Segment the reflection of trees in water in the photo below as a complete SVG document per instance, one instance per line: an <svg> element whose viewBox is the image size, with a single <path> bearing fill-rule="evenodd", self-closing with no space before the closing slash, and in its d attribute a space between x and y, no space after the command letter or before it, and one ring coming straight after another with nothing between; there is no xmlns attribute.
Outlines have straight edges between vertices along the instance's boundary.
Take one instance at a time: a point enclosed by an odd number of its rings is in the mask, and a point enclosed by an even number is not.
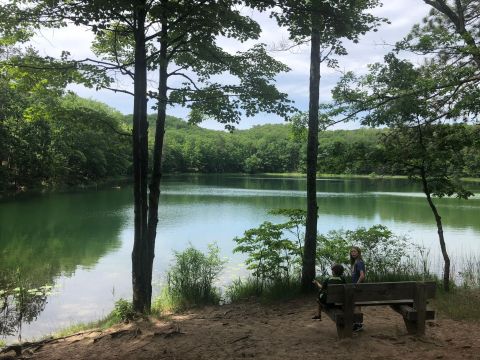
<svg viewBox="0 0 480 360"><path fill-rule="evenodd" d="M68 194L53 194L43 197L35 197L2 203L0 203L0 271L14 271L20 268L24 276L31 275L39 284L52 283L58 275L72 276L79 266L90 268L94 267L102 257L121 246L120 233L129 215L123 210L129 207L131 195L129 189L118 191L110 190Z"/></svg>
<svg viewBox="0 0 480 360"><path fill-rule="evenodd" d="M6 272L0 273L0 337L4 337L17 334L20 342L21 339L22 324L33 322L45 308L47 301L47 297L52 287L50 285L46 285L35 287L32 281L22 277L19 270L14 272Z"/></svg>
<svg viewBox="0 0 480 360"><path fill-rule="evenodd" d="M20 334L22 329L22 324L33 322L45 308L51 287L44 287L53 283L59 275L72 276L79 266L90 268L96 265L102 257L120 247L121 243L119 235L127 219L126 209L131 205L131 190L123 189L119 191L115 190L98 191L70 194L58 194L8 201L0 204L0 338Z"/></svg>

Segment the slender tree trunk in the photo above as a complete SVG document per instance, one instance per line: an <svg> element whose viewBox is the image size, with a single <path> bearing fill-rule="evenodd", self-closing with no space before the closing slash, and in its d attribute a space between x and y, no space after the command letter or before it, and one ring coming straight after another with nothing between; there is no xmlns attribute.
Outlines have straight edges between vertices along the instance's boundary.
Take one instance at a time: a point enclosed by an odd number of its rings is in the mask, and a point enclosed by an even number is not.
<svg viewBox="0 0 480 360"><path fill-rule="evenodd" d="M421 173L422 182L423 186L423 190L427 198L428 203L434 215L437 227L437 230L443 258L444 260L444 266L443 283L444 289L447 293L449 291L450 279L450 259L448 255L445 243L441 218L435 205L431 197L431 193L429 189L425 173L425 170L422 166Z"/></svg>
<svg viewBox="0 0 480 360"><path fill-rule="evenodd" d="M320 67L320 38L321 32L319 8L319 0L313 0L312 5L311 21L312 23L310 74L309 101L309 116L308 131L307 154L307 210L306 225L301 284L302 291L310 291L314 288L312 281L315 277L316 244L317 240L317 226L318 210L316 194L316 183L318 144L319 118L318 119L319 105Z"/></svg>
<svg viewBox="0 0 480 360"><path fill-rule="evenodd" d="M132 255L133 308L138 312L150 312L151 294L151 274L149 278L149 248L147 230L147 223L148 207L147 202L148 162L148 134L147 111L147 68L145 40L145 6L139 5L136 10L135 57L134 98L133 123L133 160L134 182L134 243Z"/></svg>
<svg viewBox="0 0 480 360"><path fill-rule="evenodd" d="M162 17L162 30L160 40L160 46L161 46L159 58L159 80L156 128L153 153L153 168L151 180L149 187L149 203L148 226L148 244L149 248L148 255L148 259L149 271L148 269L149 283L151 284L152 280L154 253L155 248L156 232L158 221L158 211L160 191L161 169L161 163L164 139L166 116L167 94L167 69L168 65L167 52L167 43L166 39L167 31L166 19ZM150 287L150 298L151 296L151 285Z"/></svg>

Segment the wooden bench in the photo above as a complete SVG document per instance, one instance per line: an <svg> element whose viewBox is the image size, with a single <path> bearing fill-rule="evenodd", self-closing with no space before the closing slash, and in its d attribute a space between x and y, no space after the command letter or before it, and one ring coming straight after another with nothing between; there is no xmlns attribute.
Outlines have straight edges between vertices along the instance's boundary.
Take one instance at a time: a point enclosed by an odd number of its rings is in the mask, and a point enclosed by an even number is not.
<svg viewBox="0 0 480 360"><path fill-rule="evenodd" d="M409 334L424 335L425 331L425 321L434 319L435 312L427 308L428 299L434 298L436 289L436 283L432 282L418 282L411 281L407 282L394 282L328 285L327 303L336 304L331 308L325 308L324 311L336 324L338 336L341 338L352 336L352 328L354 322L360 323L364 321L362 312L355 312L355 307L362 306L382 306L387 305L402 315Z"/></svg>

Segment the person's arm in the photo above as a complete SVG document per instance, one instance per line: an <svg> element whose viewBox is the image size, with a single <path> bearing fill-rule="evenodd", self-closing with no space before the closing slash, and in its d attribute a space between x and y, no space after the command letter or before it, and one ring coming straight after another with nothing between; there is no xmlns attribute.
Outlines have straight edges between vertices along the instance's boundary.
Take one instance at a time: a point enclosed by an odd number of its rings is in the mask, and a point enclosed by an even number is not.
<svg viewBox="0 0 480 360"><path fill-rule="evenodd" d="M362 283L364 281L365 277L365 272L362 270L361 269L359 278L357 282L358 283Z"/></svg>
<svg viewBox="0 0 480 360"><path fill-rule="evenodd" d="M315 279L311 282L316 285L318 289L322 289L322 285Z"/></svg>
<svg viewBox="0 0 480 360"><path fill-rule="evenodd" d="M364 281L365 277L365 265L363 261L359 261L357 264L359 273L359 278L357 282L358 283L362 283Z"/></svg>

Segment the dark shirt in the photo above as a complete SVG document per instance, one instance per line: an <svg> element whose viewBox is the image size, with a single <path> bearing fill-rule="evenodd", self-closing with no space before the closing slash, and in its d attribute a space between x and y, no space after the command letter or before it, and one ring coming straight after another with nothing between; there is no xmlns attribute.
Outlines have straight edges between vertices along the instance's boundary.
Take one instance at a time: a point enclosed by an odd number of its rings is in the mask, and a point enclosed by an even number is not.
<svg viewBox="0 0 480 360"><path fill-rule="evenodd" d="M354 284L357 283L360 277L361 270L362 271L363 271L365 275L365 265L363 261L364 260L356 260L352 268L352 281Z"/></svg>
<svg viewBox="0 0 480 360"><path fill-rule="evenodd" d="M346 282L344 277L343 276L339 277L335 276L328 276L322 283L322 288L319 293L319 300L324 304L326 304L327 293L329 284L345 284Z"/></svg>

